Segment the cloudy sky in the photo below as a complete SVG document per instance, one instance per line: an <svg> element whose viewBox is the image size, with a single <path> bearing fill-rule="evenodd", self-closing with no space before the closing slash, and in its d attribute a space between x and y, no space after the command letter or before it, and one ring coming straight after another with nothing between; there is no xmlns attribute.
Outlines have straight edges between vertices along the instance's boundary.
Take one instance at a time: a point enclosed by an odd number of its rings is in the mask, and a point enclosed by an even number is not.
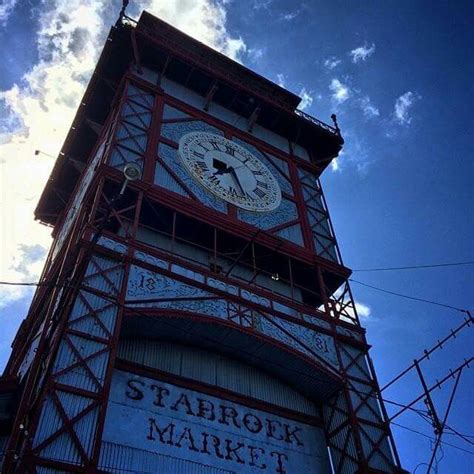
<svg viewBox="0 0 474 474"><path fill-rule="evenodd" d="M454 3L425 1L308 1L300 3L276 0L167 0L132 1L128 13L136 18L144 8L301 96L303 110L327 122L335 111L346 142L345 150L324 176L323 183L345 264L355 270L473 261L473 138L474 64L472 58L474 3L460 0ZM0 211L0 281L33 281L38 278L50 240L50 230L34 223L32 213L82 95L109 28L115 21L120 4L112 0L5 0L0 3ZM464 320L461 312L385 294L355 282L353 286L382 385ZM352 279L392 291L461 308L473 308L474 265L371 272L355 271ZM468 388L474 386L473 370L464 371L448 425L468 438L462 439L450 431L438 456L438 473L471 473L474 460L474 423ZM396 420L395 433L405 468L422 472L430 457L432 430L420 414L413 413ZM31 296L29 290L0 286L1 333L0 338L0 369L6 362L14 334L27 309ZM427 377L432 384L473 353L472 328L465 330L425 366ZM408 377L384 395L398 402L409 401L420 393L416 378ZM442 412L452 383L434 393Z"/></svg>

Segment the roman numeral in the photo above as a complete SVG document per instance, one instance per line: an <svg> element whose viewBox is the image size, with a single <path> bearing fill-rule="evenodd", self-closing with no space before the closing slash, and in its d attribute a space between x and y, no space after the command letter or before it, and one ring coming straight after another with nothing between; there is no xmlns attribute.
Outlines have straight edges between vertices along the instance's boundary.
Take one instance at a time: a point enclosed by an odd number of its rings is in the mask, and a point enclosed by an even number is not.
<svg viewBox="0 0 474 474"><path fill-rule="evenodd" d="M225 146L226 149L225 152L230 155L235 156L235 150L234 148L227 144Z"/></svg>
<svg viewBox="0 0 474 474"><path fill-rule="evenodd" d="M196 161L195 163L196 167L198 167L201 171L205 172L209 171L208 167L206 163L202 161Z"/></svg>
<svg viewBox="0 0 474 474"><path fill-rule="evenodd" d="M268 184L264 182L262 182L257 179L256 183L257 185L257 187L261 187L262 188L268 189Z"/></svg>
<svg viewBox="0 0 474 474"><path fill-rule="evenodd" d="M198 157L202 159L204 158L204 154L200 153L196 151L194 151L194 156Z"/></svg>
<svg viewBox="0 0 474 474"><path fill-rule="evenodd" d="M220 184L220 180L216 177L217 176L211 175L209 178L210 181L215 184Z"/></svg>
<svg viewBox="0 0 474 474"><path fill-rule="evenodd" d="M236 189L231 186L229 188L229 194L230 194L235 197L239 197L240 196L236 190Z"/></svg>
<svg viewBox="0 0 474 474"><path fill-rule="evenodd" d="M209 142L212 146L215 149L213 150L221 151L218 143L214 141L209 141Z"/></svg>
<svg viewBox="0 0 474 474"><path fill-rule="evenodd" d="M257 170L252 170L252 171L254 175L255 176L259 176L264 174L261 171Z"/></svg>
<svg viewBox="0 0 474 474"><path fill-rule="evenodd" d="M265 191L264 191L258 187L253 190L254 191L252 192L260 198L262 198L266 196L266 195Z"/></svg>

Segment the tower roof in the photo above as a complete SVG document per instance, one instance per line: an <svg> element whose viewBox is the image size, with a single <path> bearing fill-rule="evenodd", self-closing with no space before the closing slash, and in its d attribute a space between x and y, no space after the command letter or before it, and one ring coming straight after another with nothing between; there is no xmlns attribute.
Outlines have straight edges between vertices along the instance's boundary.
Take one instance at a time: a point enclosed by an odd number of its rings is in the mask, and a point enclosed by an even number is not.
<svg viewBox="0 0 474 474"><path fill-rule="evenodd" d="M212 100L240 115L249 118L254 114L258 124L309 149L317 150L319 172L321 172L339 152L344 142L338 130L296 109L301 100L298 96L254 72L237 62L183 33L172 26L144 11L136 24L125 24L111 28L107 40L61 151L35 211L35 217L46 224L54 226L63 212L97 140L97 136L109 113L122 77L138 57L140 64L186 86L204 98L213 89Z"/></svg>

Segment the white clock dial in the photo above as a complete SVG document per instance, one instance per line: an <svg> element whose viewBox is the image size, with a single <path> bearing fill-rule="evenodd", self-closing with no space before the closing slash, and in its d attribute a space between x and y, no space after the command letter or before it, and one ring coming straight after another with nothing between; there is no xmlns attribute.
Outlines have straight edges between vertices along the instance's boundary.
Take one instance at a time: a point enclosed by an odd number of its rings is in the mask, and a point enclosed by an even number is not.
<svg viewBox="0 0 474 474"><path fill-rule="evenodd" d="M265 165L251 153L241 146L221 136L203 132L191 132L181 137L179 144L179 154L184 164L190 173L200 184L219 197L241 208L257 212L268 212L276 209L281 204L281 191L275 178Z"/></svg>

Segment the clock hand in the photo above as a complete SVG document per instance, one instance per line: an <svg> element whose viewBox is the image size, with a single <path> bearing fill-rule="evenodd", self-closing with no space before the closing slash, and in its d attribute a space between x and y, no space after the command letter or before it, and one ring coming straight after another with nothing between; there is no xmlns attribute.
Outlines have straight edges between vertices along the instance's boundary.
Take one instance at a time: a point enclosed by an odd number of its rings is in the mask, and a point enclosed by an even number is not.
<svg viewBox="0 0 474 474"><path fill-rule="evenodd" d="M213 162L213 167L217 170L214 174L214 176L224 174L229 172L229 169L226 163L217 159L214 159Z"/></svg>
<svg viewBox="0 0 474 474"><path fill-rule="evenodd" d="M214 173L213 174L214 176L221 175L229 173L229 170L227 169L220 169Z"/></svg>
<svg viewBox="0 0 474 474"><path fill-rule="evenodd" d="M237 184L240 189L243 196L245 195L245 192L241 184L237 174L235 171L236 170L232 167L229 167L228 169L230 173L233 177Z"/></svg>

